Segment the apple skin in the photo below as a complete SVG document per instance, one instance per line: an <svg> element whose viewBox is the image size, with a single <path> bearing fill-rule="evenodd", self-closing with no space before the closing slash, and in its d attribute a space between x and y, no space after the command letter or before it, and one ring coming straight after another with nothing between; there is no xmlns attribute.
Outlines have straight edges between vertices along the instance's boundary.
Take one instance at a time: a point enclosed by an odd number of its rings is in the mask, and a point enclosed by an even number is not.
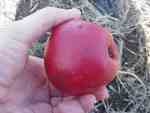
<svg viewBox="0 0 150 113"><path fill-rule="evenodd" d="M114 41L113 40L112 35L104 28L93 23L84 21L80 19L73 19L56 26L52 29L52 35L47 42L46 49L45 47L44 57L45 67L49 81L64 95L78 96L81 95L95 92L98 88L105 86L113 80L118 70L119 66L118 54L117 47Z"/></svg>

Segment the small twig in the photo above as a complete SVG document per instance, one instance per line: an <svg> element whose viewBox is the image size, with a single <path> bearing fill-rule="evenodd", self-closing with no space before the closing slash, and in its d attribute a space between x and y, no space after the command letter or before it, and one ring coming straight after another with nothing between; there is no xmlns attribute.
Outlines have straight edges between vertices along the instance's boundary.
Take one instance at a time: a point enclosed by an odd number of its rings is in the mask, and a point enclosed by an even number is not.
<svg viewBox="0 0 150 113"><path fill-rule="evenodd" d="M126 47L125 49L132 54L136 56L138 55L133 51L130 49Z"/></svg>
<svg viewBox="0 0 150 113"><path fill-rule="evenodd" d="M147 95L147 90L145 85L141 79L135 74L131 72L119 71L118 74L123 75L125 75L130 76L134 78L142 85L144 90L143 95L143 101L142 101L136 105L135 106L133 110L132 111L132 112L138 109L141 104L142 106L142 104L144 101Z"/></svg>
<svg viewBox="0 0 150 113"><path fill-rule="evenodd" d="M124 43L122 39L119 39L119 57L120 65L122 64L122 60L123 56L122 58L123 54Z"/></svg>
<svg viewBox="0 0 150 113"><path fill-rule="evenodd" d="M29 11L29 13L31 13L37 10L38 7L40 3L38 2L36 2L31 8Z"/></svg>
<svg viewBox="0 0 150 113"><path fill-rule="evenodd" d="M9 20L14 21L15 21L15 19L9 16L11 15L6 13L8 12L3 12L3 15L9 19Z"/></svg>
<svg viewBox="0 0 150 113"><path fill-rule="evenodd" d="M120 83L127 93L130 94L128 90L118 75L117 78Z"/></svg>
<svg viewBox="0 0 150 113"><path fill-rule="evenodd" d="M109 109L105 101L103 100L102 102L104 106L106 113L109 113L109 110L107 109Z"/></svg>

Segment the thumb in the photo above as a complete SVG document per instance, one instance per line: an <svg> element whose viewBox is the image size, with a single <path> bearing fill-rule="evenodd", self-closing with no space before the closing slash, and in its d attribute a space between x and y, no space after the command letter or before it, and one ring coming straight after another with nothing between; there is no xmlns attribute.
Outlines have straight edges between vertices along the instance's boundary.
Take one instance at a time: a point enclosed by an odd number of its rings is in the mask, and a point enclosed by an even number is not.
<svg viewBox="0 0 150 113"><path fill-rule="evenodd" d="M16 34L16 36L12 35L14 36L11 38L15 38L15 40L18 40L25 44L29 47L33 44L32 43L39 39L41 36L42 35L52 27L62 22L75 17L80 17L80 11L76 9L72 9L66 10L68 9L61 9L52 7L49 7L42 9L27 17L21 20L15 22L12 26L13 35L15 32Z"/></svg>

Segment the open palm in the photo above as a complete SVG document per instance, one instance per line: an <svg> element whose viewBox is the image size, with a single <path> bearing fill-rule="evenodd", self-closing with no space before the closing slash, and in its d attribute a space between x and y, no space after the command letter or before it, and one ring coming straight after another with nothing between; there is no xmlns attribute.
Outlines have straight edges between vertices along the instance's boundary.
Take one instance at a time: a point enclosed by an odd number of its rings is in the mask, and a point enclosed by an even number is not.
<svg viewBox="0 0 150 113"><path fill-rule="evenodd" d="M31 56L28 56L28 50L32 45L36 41L47 31L52 27L66 20L71 18L80 16L80 12L76 9L68 10L61 9L49 7L47 7L27 17L22 20L15 22L9 26L0 28L0 86L0 113L86 113L90 111L93 107L93 105L96 101L96 99L103 99L108 96L105 88L103 87L98 90L95 94L87 95L80 97L61 97L61 95L47 80L46 75L44 71L43 60L39 58Z"/></svg>

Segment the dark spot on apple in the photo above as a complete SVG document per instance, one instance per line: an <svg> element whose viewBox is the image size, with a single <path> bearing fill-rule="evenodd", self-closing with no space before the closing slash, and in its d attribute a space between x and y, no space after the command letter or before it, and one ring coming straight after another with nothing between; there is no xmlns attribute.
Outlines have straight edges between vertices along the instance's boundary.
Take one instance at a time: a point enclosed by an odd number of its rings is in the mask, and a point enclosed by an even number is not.
<svg viewBox="0 0 150 113"><path fill-rule="evenodd" d="M85 47L86 48L81 48L81 53L84 55L89 55L90 56L94 54L94 52L91 48Z"/></svg>
<svg viewBox="0 0 150 113"><path fill-rule="evenodd" d="M79 26L78 24L78 28L81 29L84 27L80 24Z"/></svg>
<svg viewBox="0 0 150 113"><path fill-rule="evenodd" d="M112 58L113 60L114 56L112 48L109 47L108 49L108 53L110 57L111 58Z"/></svg>
<svg viewBox="0 0 150 113"><path fill-rule="evenodd" d="M82 49L84 50L82 51L89 52L90 52L90 48L86 47Z"/></svg>

